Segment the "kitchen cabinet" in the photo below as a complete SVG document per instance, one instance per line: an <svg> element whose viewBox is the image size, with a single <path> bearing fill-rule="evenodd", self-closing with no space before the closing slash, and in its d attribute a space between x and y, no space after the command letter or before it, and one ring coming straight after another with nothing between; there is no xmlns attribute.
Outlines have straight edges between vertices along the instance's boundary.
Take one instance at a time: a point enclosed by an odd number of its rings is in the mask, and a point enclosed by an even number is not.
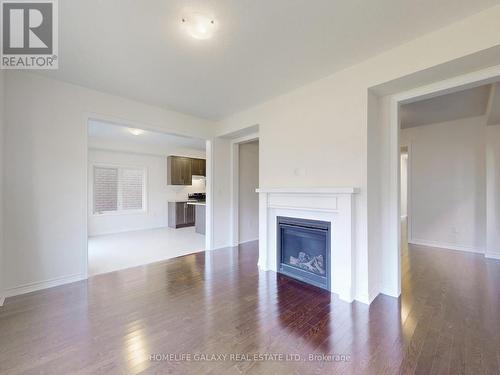
<svg viewBox="0 0 500 375"><path fill-rule="evenodd" d="M187 204L187 202L168 202L168 226L172 228L178 228L191 226L195 226L195 210L194 206Z"/></svg>
<svg viewBox="0 0 500 375"><path fill-rule="evenodd" d="M206 161L203 159L175 156L172 155L167 157L167 185L192 185L192 175L202 176L206 176Z"/></svg>
<svg viewBox="0 0 500 375"><path fill-rule="evenodd" d="M186 220L185 218L186 224L192 225L195 225L195 206L191 205L190 205L186 203Z"/></svg>
<svg viewBox="0 0 500 375"><path fill-rule="evenodd" d="M192 175L202 176L206 176L206 161L207 160L203 159L192 158L191 161L191 167Z"/></svg>
<svg viewBox="0 0 500 375"><path fill-rule="evenodd" d="M195 232L201 234L205 234L205 225L206 227L205 220L205 205L203 204L196 204L195 206L194 204L195 210Z"/></svg>
<svg viewBox="0 0 500 375"><path fill-rule="evenodd" d="M175 156L167 156L167 185L192 185L192 163L191 158Z"/></svg>

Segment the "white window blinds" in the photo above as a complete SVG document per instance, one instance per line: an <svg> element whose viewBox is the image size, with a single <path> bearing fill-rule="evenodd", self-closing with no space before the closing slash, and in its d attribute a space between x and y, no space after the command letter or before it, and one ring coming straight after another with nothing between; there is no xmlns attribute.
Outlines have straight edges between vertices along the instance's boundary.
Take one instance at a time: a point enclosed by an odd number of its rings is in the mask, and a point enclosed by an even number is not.
<svg viewBox="0 0 500 375"><path fill-rule="evenodd" d="M145 198L145 173L143 169L137 168L120 167L110 166L94 166L94 214L101 214L111 212L143 210Z"/></svg>

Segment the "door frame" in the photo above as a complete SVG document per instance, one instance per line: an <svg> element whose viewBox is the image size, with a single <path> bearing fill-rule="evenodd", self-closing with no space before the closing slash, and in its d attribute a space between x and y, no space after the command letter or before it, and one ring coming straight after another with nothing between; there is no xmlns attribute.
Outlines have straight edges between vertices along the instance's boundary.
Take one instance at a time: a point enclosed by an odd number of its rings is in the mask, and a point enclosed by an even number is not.
<svg viewBox="0 0 500 375"><path fill-rule="evenodd" d="M388 270L391 282L384 290L384 294L397 297L401 294L401 230L400 219L401 215L400 158L400 106L405 104L467 89L493 83L500 80L500 65L491 67L437 82L414 89L402 92L389 96L389 144L390 148L389 165L389 221L387 231L389 239L390 264Z"/></svg>
<svg viewBox="0 0 500 375"><path fill-rule="evenodd" d="M412 207L413 207L412 198L412 144L410 140L406 142L401 144L400 149L406 148L407 158L407 171L406 169L407 176L406 207L406 214L407 236L407 243L410 243L413 236L413 230ZM402 219L401 210L400 206L400 220ZM400 187L401 185L401 174L400 176Z"/></svg>
<svg viewBox="0 0 500 375"><path fill-rule="evenodd" d="M231 140L231 168L231 175L230 179L231 183L231 223L230 240L231 246L237 246L240 244L239 239L239 170L239 145L259 140L259 133L253 133ZM259 167L260 165L260 148L259 150Z"/></svg>
<svg viewBox="0 0 500 375"><path fill-rule="evenodd" d="M84 177L83 196L82 198L84 203L83 212L84 217L83 219L84 225L83 252L82 257L83 261L82 268L82 279L89 279L88 266L88 229L89 225L88 220L88 214L91 203L89 196L89 169L88 150L89 144L88 125L91 120L101 121L128 128L134 128L188 138L197 138L187 134L177 133L173 131L164 130L131 121L116 118L101 114L88 112L83 114L83 124L82 129L84 141L83 151L84 157L84 169L83 173ZM205 251L213 250L213 180L212 176L214 159L213 158L213 143L212 139L198 138L206 141L206 206L205 219L206 223L205 244Z"/></svg>

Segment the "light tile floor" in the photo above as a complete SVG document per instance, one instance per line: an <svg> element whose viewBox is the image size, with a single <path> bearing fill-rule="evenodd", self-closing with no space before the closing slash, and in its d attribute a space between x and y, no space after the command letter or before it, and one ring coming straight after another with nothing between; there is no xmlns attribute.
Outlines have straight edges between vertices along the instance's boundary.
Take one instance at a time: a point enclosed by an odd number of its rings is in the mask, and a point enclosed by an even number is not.
<svg viewBox="0 0 500 375"><path fill-rule="evenodd" d="M195 232L194 227L188 227L179 229L165 228L127 232L123 233L90 237L88 244L89 274L94 275L146 264L205 250L205 236Z"/></svg>

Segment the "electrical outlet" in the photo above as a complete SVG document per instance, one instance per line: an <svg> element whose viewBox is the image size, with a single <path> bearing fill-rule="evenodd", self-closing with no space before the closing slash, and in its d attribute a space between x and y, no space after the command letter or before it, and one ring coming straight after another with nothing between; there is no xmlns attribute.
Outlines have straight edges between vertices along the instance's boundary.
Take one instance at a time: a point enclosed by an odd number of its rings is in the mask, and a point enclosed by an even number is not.
<svg viewBox="0 0 500 375"><path fill-rule="evenodd" d="M305 176L306 174L306 169L304 168L295 168L294 171L295 176Z"/></svg>

